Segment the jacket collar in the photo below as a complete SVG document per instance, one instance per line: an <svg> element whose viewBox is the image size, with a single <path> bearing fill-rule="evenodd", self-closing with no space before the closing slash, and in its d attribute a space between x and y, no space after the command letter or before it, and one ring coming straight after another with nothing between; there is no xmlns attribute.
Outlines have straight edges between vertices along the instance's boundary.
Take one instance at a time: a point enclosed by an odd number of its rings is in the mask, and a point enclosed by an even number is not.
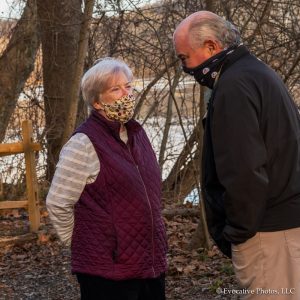
<svg viewBox="0 0 300 300"><path fill-rule="evenodd" d="M246 46L242 45L238 46L235 51L229 56L228 57L225 61L222 67L222 69L220 75L220 76L232 65L242 57L250 53Z"/></svg>
<svg viewBox="0 0 300 300"><path fill-rule="evenodd" d="M112 120L107 119L95 110L92 110L91 115L90 117L98 123L105 127L117 140L120 140L120 136L119 134L121 125L120 122ZM128 139L130 140L134 134L138 132L141 128L141 125L136 121L132 119L125 123L126 130L127 128Z"/></svg>

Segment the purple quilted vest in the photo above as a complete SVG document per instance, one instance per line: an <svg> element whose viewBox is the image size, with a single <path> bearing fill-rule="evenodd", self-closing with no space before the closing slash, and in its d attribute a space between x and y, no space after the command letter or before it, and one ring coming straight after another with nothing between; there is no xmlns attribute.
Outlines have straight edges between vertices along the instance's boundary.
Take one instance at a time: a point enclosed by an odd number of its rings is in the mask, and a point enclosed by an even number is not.
<svg viewBox="0 0 300 300"><path fill-rule="evenodd" d="M95 182L86 185L80 198L75 207L75 222L72 240L72 272L89 274L115 280L121 280L135 278L154 278L166 271L166 256L167 246L165 229L161 214L161 181L160 170L153 150L144 130L138 122L132 120L127 123L128 141L127 145L120 140L119 133L120 123L107 120L96 112L92 112L91 116L75 132L85 133L92 142L100 161L100 172Z"/></svg>

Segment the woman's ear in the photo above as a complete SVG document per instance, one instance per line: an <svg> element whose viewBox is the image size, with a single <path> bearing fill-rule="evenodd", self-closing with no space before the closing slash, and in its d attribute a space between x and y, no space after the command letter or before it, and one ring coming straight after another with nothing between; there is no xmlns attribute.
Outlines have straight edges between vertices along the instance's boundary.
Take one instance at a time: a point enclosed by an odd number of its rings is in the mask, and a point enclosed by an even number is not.
<svg viewBox="0 0 300 300"><path fill-rule="evenodd" d="M103 109L103 107L99 100L95 101L94 100L93 107L97 110Z"/></svg>

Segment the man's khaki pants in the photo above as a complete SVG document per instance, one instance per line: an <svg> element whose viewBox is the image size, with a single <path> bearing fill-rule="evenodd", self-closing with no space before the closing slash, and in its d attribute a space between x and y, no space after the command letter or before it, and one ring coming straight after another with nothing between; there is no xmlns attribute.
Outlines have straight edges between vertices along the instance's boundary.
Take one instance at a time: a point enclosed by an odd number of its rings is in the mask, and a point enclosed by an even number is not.
<svg viewBox="0 0 300 300"><path fill-rule="evenodd" d="M300 227L292 229L274 232L259 232L253 237L244 243L236 245L232 245L232 261L235 273L243 293L242 299L253 300L259 299L262 300L300 300Z"/></svg>

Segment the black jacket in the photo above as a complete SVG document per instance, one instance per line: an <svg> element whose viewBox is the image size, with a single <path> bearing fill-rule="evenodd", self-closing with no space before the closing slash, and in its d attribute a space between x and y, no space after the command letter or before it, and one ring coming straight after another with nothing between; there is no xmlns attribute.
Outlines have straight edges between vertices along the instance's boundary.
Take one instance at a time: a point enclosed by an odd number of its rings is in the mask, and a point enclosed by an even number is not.
<svg viewBox="0 0 300 300"><path fill-rule="evenodd" d="M231 257L231 243L237 244L244 242L253 236L259 231L265 232L278 231L296 227L300 227L300 115L284 84L278 75L270 68L251 54L244 46L240 46L224 63L220 77L212 94L209 106L204 138L202 187L210 234L224 254Z"/></svg>

